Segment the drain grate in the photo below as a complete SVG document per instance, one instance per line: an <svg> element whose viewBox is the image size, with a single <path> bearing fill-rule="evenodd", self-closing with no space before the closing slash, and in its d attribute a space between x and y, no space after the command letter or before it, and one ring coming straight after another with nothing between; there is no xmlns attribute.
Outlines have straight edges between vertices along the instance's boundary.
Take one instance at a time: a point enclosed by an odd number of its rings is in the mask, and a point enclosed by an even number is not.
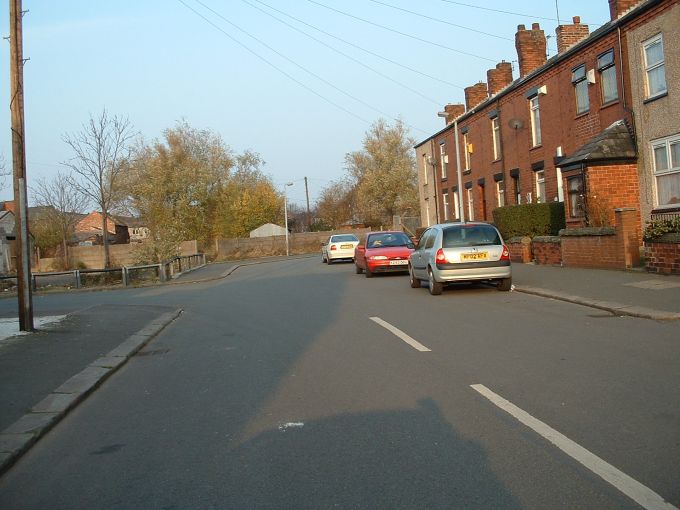
<svg viewBox="0 0 680 510"><path fill-rule="evenodd" d="M135 355L140 356L153 356L158 355L165 354L171 350L169 349L157 349L153 350L148 350L140 351Z"/></svg>

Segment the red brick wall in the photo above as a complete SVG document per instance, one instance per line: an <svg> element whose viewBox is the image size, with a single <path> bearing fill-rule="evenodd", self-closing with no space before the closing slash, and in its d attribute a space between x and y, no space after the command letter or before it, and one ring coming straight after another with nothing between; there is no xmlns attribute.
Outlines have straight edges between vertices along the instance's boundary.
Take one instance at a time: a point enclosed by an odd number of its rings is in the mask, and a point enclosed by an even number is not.
<svg viewBox="0 0 680 510"><path fill-rule="evenodd" d="M594 166L588 167L586 175L587 181L587 188L589 197L599 197L605 201L610 211L609 218L610 225L615 225L615 209L622 208L639 208L639 182L636 164L612 164L610 165ZM638 239L641 239L641 219L638 211L636 215L635 226Z"/></svg>
<svg viewBox="0 0 680 510"><path fill-rule="evenodd" d="M560 53L589 36L589 26L580 23L580 17L576 15L573 19L573 24L558 26L556 30L557 43L558 47L558 52Z"/></svg>
<svg viewBox="0 0 680 510"><path fill-rule="evenodd" d="M539 237L532 240L532 248L535 262L538 264L549 265L558 265L562 263L561 241L547 241L549 240L541 241Z"/></svg>
<svg viewBox="0 0 680 510"><path fill-rule="evenodd" d="M656 273L680 275L680 243L645 242L645 255L647 271Z"/></svg>
<svg viewBox="0 0 680 510"><path fill-rule="evenodd" d="M527 263L533 260L531 239L527 236L522 238L514 238L506 242L506 245L510 253L511 262L516 262Z"/></svg>

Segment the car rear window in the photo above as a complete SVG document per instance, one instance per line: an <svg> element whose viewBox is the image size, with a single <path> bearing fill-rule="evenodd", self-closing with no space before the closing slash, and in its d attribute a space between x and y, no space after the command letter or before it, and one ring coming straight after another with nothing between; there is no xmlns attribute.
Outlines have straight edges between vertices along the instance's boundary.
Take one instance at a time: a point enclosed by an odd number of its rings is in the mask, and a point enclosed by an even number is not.
<svg viewBox="0 0 680 510"><path fill-rule="evenodd" d="M359 240L356 236L347 234L349 235L336 235L331 238L331 242L354 242Z"/></svg>
<svg viewBox="0 0 680 510"><path fill-rule="evenodd" d="M464 246L497 245L501 244L501 240L497 230L494 227L485 225L475 225L473 226L460 226L450 227L443 230L443 240L442 244L444 248L460 247Z"/></svg>
<svg viewBox="0 0 680 510"><path fill-rule="evenodd" d="M397 232L398 233L391 233L371 234L367 240L367 247L370 248L389 247L408 246L412 246L413 243L411 239L405 234Z"/></svg>

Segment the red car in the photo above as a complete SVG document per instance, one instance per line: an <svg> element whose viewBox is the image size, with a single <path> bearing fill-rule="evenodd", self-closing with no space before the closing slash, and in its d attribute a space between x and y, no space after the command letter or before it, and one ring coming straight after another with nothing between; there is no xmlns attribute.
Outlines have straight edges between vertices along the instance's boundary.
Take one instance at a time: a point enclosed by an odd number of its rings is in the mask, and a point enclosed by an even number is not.
<svg viewBox="0 0 680 510"><path fill-rule="evenodd" d="M409 255L414 251L414 242L402 231L381 231L367 234L365 245L360 244L355 249L354 256L356 273L360 275L363 271L368 279L378 272L407 272Z"/></svg>

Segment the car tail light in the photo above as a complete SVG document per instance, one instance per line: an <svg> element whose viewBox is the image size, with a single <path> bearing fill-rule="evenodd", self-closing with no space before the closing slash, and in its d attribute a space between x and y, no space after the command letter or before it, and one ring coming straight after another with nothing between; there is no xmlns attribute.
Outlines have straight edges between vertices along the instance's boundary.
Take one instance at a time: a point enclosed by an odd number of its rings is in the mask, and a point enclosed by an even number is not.
<svg viewBox="0 0 680 510"><path fill-rule="evenodd" d="M436 262L439 263L443 263L447 262L446 256L443 250L443 249L440 248L436 253Z"/></svg>
<svg viewBox="0 0 680 510"><path fill-rule="evenodd" d="M337 250L337 246L335 245L331 245L330 250L332 251Z"/></svg>
<svg viewBox="0 0 680 510"><path fill-rule="evenodd" d="M500 260L510 260L510 255L508 247L505 245L503 245L503 249Z"/></svg>

